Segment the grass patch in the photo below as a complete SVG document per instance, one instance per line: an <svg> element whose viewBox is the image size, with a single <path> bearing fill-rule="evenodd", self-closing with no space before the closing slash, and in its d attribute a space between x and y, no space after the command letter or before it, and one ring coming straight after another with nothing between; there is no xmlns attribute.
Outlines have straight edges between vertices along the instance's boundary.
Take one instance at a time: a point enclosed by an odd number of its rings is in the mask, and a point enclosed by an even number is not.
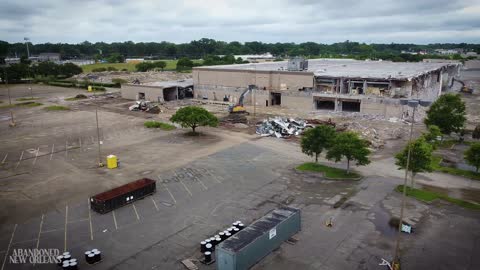
<svg viewBox="0 0 480 270"><path fill-rule="evenodd" d="M7 104L0 106L0 108L5 108L22 107L34 107L43 105L42 103L34 102L30 101L28 102L24 102L12 104Z"/></svg>
<svg viewBox="0 0 480 270"><path fill-rule="evenodd" d="M145 127L148 128L159 128L167 131L176 129L177 128L173 125L166 123L154 121L146 121L144 124Z"/></svg>
<svg viewBox="0 0 480 270"><path fill-rule="evenodd" d="M87 96L82 94L79 94L74 97L67 98L64 100L69 101L73 101L85 99L89 98Z"/></svg>
<svg viewBox="0 0 480 270"><path fill-rule="evenodd" d="M432 161L432 166L434 170L440 172L455 175L464 177L476 180L480 180L480 173L475 172L467 170L464 170L452 167L444 166L441 165L441 160L443 159L439 156L433 156Z"/></svg>
<svg viewBox="0 0 480 270"><path fill-rule="evenodd" d="M46 110L51 111L63 111L70 110L70 108L66 106L56 105L51 105L53 106L49 106L45 108Z"/></svg>
<svg viewBox="0 0 480 270"><path fill-rule="evenodd" d="M347 171L342 169L331 167L316 163L315 163L310 162L299 165L296 169L301 171L320 172L324 173L325 177L336 179L334 178L343 179L355 179L360 177L360 175L354 172L351 172L347 174Z"/></svg>
<svg viewBox="0 0 480 270"><path fill-rule="evenodd" d="M40 99L37 97L23 97L21 98L17 98L16 101L28 101Z"/></svg>
<svg viewBox="0 0 480 270"><path fill-rule="evenodd" d="M88 65L86 65L82 66L82 68L84 73L88 73L92 72L93 69L100 68L104 68L113 67L120 71L120 70L125 69L131 72L132 72L136 71L135 66L135 65L139 63L99 63ZM177 60L153 60L156 61L165 61L167 65L165 69L163 70L175 70L176 68ZM195 63L200 63L203 61L199 60L191 60Z"/></svg>
<svg viewBox="0 0 480 270"><path fill-rule="evenodd" d="M440 199L460 206L466 208L471 209L480 210L480 204L470 202L459 199L453 198L443 194L424 190L413 188L407 187L407 196L413 197L421 201L430 202L436 199ZM403 193L403 185L399 185L394 189L398 192Z"/></svg>

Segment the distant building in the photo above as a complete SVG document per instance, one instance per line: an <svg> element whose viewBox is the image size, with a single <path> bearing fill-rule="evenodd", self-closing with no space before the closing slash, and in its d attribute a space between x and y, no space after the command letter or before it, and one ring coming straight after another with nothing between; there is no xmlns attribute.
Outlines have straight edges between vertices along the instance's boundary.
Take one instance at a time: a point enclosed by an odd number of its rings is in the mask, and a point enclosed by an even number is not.
<svg viewBox="0 0 480 270"><path fill-rule="evenodd" d="M38 57L38 61L41 62L48 62L46 61L55 62L59 62L60 60L60 54L58 53L40 53Z"/></svg>
<svg viewBox="0 0 480 270"><path fill-rule="evenodd" d="M235 59L241 58L242 60L247 61L251 63L270 62L275 60L275 57L270 53L264 53L266 54L248 55L234 55Z"/></svg>
<svg viewBox="0 0 480 270"><path fill-rule="evenodd" d="M461 49L436 49L435 51L437 54L446 55L460 54L464 51Z"/></svg>
<svg viewBox="0 0 480 270"><path fill-rule="evenodd" d="M143 58L126 58L125 61L127 63L138 63L143 62L146 60Z"/></svg>
<svg viewBox="0 0 480 270"><path fill-rule="evenodd" d="M16 58L5 58L5 64L9 65L12 64L19 64L20 62L20 58L14 57Z"/></svg>

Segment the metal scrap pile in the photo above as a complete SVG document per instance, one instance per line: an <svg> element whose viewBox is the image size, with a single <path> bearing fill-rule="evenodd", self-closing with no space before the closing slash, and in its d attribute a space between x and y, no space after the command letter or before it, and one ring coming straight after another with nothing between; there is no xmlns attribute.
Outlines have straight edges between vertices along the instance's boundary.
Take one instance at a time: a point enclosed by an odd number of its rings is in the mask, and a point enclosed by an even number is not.
<svg viewBox="0 0 480 270"><path fill-rule="evenodd" d="M305 129L313 126L307 123L307 121L299 119L287 118L276 117L274 118L270 118L265 120L260 124L257 125L256 129L256 133L262 136L274 136L278 138L285 138L289 137L293 135L300 135Z"/></svg>

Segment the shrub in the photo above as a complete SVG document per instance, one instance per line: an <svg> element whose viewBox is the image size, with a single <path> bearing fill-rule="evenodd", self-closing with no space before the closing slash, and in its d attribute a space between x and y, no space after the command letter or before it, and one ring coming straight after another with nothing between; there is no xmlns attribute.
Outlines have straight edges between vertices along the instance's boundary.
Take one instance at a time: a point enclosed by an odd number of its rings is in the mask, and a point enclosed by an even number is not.
<svg viewBox="0 0 480 270"><path fill-rule="evenodd" d="M107 66L107 71L118 71L118 69L114 67L109 66L108 68Z"/></svg>
<svg viewBox="0 0 480 270"><path fill-rule="evenodd" d="M120 78L113 78L112 81L114 84L119 85L127 83L128 81L124 79Z"/></svg>
<svg viewBox="0 0 480 270"><path fill-rule="evenodd" d="M148 128L159 128L163 130L172 130L176 128L175 126L170 124L161 122L153 121L146 121L144 124L145 127Z"/></svg>
<svg viewBox="0 0 480 270"><path fill-rule="evenodd" d="M92 72L104 72L108 70L104 67L98 67L100 68L96 68L92 69Z"/></svg>
<svg viewBox="0 0 480 270"><path fill-rule="evenodd" d="M51 106L46 107L44 108L48 111L61 111L70 110L70 108L66 106L57 105L53 105Z"/></svg>

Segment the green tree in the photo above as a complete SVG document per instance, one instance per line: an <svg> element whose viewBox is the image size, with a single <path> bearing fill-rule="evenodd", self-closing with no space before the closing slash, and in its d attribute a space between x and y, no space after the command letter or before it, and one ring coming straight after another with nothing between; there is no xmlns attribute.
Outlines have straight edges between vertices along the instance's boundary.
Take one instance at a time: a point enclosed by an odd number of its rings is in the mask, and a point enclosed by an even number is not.
<svg viewBox="0 0 480 270"><path fill-rule="evenodd" d="M316 127L306 130L303 135L301 141L301 146L302 152L310 156L315 156L315 160L318 164L318 156L324 149L328 149L331 145L332 142L335 137L335 130L332 126L320 125Z"/></svg>
<svg viewBox="0 0 480 270"><path fill-rule="evenodd" d="M428 131L427 133L423 133L423 138L425 138L426 142L430 143L433 147L435 149L438 144L438 140L436 139L440 136L441 138L442 134L441 131L439 127L435 125L432 125L428 126Z"/></svg>
<svg viewBox="0 0 480 270"><path fill-rule="evenodd" d="M475 167L476 168L476 172L478 173L480 166L480 143L474 143L465 151L464 156L464 157L468 164Z"/></svg>
<svg viewBox="0 0 480 270"><path fill-rule="evenodd" d="M176 70L179 71L190 70L193 66L193 61L192 61L188 58L185 57L181 58L177 61Z"/></svg>
<svg viewBox="0 0 480 270"><path fill-rule="evenodd" d="M465 104L461 99L460 95L454 94L449 93L441 96L433 103L427 112L427 116L424 121L427 126L434 125L438 126L443 134L448 135L453 132L459 132L463 127L466 121Z"/></svg>
<svg viewBox="0 0 480 270"><path fill-rule="evenodd" d="M332 142L332 146L328 150L327 155L327 159L332 160L336 162L341 161L344 157L347 161L347 173L349 173L350 167L350 161L356 161L358 165L366 165L370 163L368 156L371 153L367 146L367 142L359 137L358 133L352 132L344 132L337 134Z"/></svg>
<svg viewBox="0 0 480 270"><path fill-rule="evenodd" d="M82 73L82 68L72 63L66 63L64 64L59 66L59 74L63 75L68 78L69 77L73 77L71 76L76 75Z"/></svg>
<svg viewBox="0 0 480 270"><path fill-rule="evenodd" d="M156 68L160 68L163 72L164 69L167 65L168 64L164 61L158 61L154 62L154 64Z"/></svg>
<svg viewBox="0 0 480 270"><path fill-rule="evenodd" d="M476 126L472 134L472 138L475 139L480 139L480 124Z"/></svg>
<svg viewBox="0 0 480 270"><path fill-rule="evenodd" d="M112 63L123 63L125 60L123 56L124 55L122 55L118 53L113 53L107 58L107 62Z"/></svg>
<svg viewBox="0 0 480 270"><path fill-rule="evenodd" d="M413 189L415 175L420 172L430 172L433 170L432 165L432 157L433 147L431 144L427 143L424 137L420 137L420 138L414 141L409 143L403 150L395 155L396 163L395 163L401 170L406 168L409 146L410 148L410 160L408 168L408 171L411 172L411 186Z"/></svg>
<svg viewBox="0 0 480 270"><path fill-rule="evenodd" d="M180 109L170 118L170 122L171 121L175 123L179 123L183 127L188 127L192 128L193 133L195 133L197 127L202 126L207 126L216 127L218 124L218 119L212 114L203 108L195 106L188 106Z"/></svg>

